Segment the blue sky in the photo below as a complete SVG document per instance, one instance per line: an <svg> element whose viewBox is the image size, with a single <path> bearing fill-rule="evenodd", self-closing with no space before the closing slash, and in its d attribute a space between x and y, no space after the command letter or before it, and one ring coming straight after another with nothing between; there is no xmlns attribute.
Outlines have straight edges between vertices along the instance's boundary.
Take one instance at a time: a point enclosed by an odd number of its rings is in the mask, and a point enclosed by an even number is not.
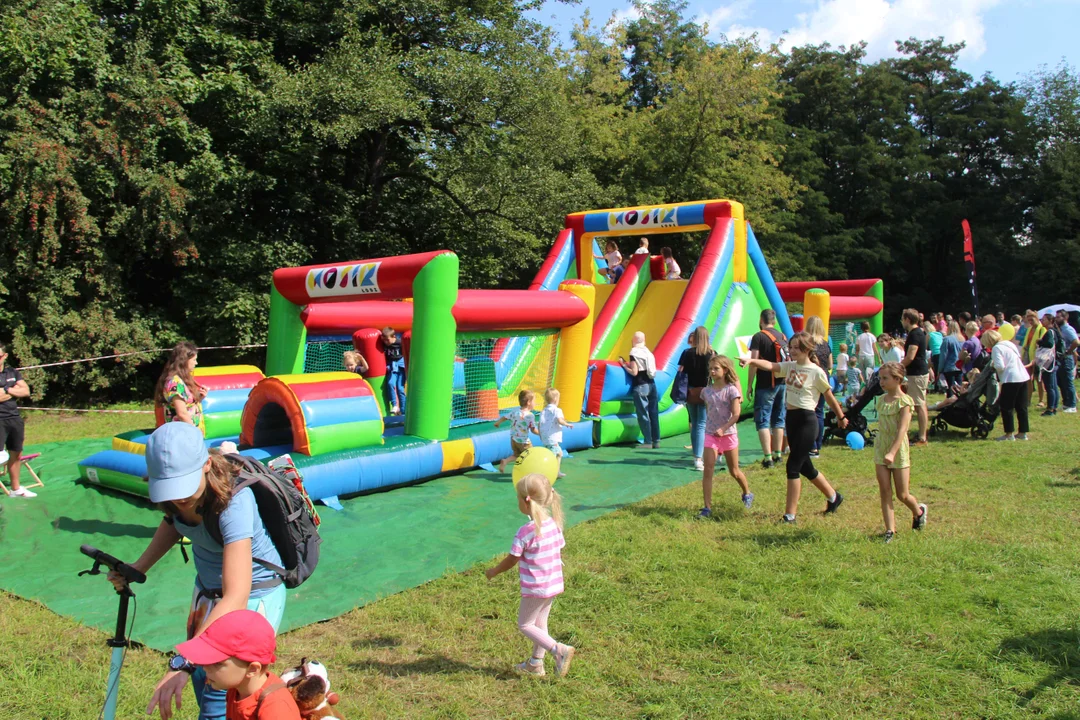
<svg viewBox="0 0 1080 720"><path fill-rule="evenodd" d="M950 42L964 40L968 46L960 57L961 68L976 76L989 72L1002 81L1019 80L1042 65L1055 66L1063 59L1075 67L1080 61L1076 35L1080 29L1080 0L688 0L688 13L709 22L710 35L742 36L755 32L767 43L784 37L784 46L829 42L835 46L866 40L871 59L894 55L894 40L913 36L927 38L942 35ZM615 12L624 17L633 11L631 3L624 0L585 0L576 6L548 0L541 9L530 14L559 32L563 40L587 7L597 23L602 24Z"/></svg>

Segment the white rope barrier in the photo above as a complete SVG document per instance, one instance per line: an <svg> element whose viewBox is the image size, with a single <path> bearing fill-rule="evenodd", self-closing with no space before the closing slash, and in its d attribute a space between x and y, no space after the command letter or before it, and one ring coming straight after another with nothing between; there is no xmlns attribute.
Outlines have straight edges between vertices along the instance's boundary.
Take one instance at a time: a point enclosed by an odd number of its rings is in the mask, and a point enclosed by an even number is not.
<svg viewBox="0 0 1080 720"><path fill-rule="evenodd" d="M61 366L80 363L120 358L137 355L144 355L170 352L173 348L161 348L139 351L135 351L95 357L28 366L17 368L21 371ZM238 345L216 346L198 347L197 350L241 349L264 348L267 344L251 344L247 345Z"/></svg>
<svg viewBox="0 0 1080 720"><path fill-rule="evenodd" d="M154 414L153 410L116 410L94 409L55 408L45 407L32 407L20 406L19 411L35 411L58 412L83 413L129 414Z"/></svg>

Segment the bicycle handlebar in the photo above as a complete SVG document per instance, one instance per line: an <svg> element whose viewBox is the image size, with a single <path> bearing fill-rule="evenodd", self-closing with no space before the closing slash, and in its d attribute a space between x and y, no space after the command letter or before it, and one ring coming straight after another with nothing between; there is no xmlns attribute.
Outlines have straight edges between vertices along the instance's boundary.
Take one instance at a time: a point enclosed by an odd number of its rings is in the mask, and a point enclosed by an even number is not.
<svg viewBox="0 0 1080 720"><path fill-rule="evenodd" d="M118 573L129 583L143 583L147 580L144 573L108 554L89 545L84 544L79 548L83 554L91 558L95 563L93 571L88 571L93 575L101 564Z"/></svg>

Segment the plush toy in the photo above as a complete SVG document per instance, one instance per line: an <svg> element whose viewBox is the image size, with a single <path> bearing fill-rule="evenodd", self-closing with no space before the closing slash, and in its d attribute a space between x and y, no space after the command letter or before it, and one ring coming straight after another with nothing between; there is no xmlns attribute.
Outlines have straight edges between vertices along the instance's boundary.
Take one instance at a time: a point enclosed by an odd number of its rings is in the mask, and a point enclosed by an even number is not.
<svg viewBox="0 0 1080 720"><path fill-rule="evenodd" d="M303 720L318 720L324 718L342 718L331 708L339 702L339 695L330 691L330 683L326 667L317 661L309 661L304 657L298 667L293 668L282 674L281 678L292 694L300 710L300 715Z"/></svg>

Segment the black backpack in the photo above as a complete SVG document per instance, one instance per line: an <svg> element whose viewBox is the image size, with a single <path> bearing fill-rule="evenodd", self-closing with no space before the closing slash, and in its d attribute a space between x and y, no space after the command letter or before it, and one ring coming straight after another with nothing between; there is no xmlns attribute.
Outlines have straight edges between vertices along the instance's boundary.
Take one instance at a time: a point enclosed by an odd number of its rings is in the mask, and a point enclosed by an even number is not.
<svg viewBox="0 0 1080 720"><path fill-rule="evenodd" d="M240 467L232 491L233 497L244 488L250 488L254 494L259 514L269 536L281 558L283 568L258 558L252 560L279 575L282 580L252 584L252 590L275 585L282 581L288 589L298 587L313 573L318 563L321 538L318 532L314 515L309 509L309 501L290 480L259 462L245 456L229 454L224 457ZM224 544L217 516L212 514L203 519L208 533L218 544Z"/></svg>
<svg viewBox="0 0 1080 720"><path fill-rule="evenodd" d="M790 361L790 357L787 346L788 340L782 333L772 328L767 328L760 331L764 334L772 341L774 348L774 353L776 358L774 362L781 363ZM777 386L777 377L771 376L771 387Z"/></svg>

